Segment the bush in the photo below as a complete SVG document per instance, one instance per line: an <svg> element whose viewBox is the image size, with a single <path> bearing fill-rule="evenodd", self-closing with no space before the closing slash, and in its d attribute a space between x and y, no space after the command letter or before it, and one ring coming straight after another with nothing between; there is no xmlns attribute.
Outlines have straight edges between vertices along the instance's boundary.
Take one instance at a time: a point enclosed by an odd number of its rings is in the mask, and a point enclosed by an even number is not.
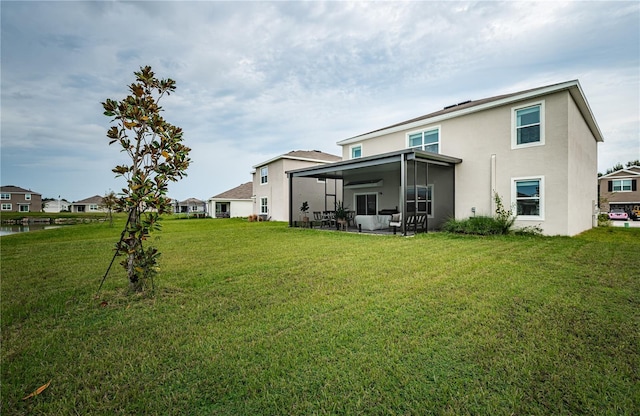
<svg viewBox="0 0 640 416"><path fill-rule="evenodd" d="M608 216L608 214L604 213L600 213L598 216L598 227L607 227L611 226L611 222Z"/></svg>
<svg viewBox="0 0 640 416"><path fill-rule="evenodd" d="M492 217L486 216L476 216L463 220L449 219L443 226L443 230L449 232L456 233L480 235L493 235L506 234L504 231L504 222Z"/></svg>

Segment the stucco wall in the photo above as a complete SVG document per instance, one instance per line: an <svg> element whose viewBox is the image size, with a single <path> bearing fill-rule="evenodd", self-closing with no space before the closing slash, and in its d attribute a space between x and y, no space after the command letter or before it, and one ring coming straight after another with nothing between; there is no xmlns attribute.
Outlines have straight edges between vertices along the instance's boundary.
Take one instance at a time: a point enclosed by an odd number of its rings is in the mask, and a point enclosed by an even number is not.
<svg viewBox="0 0 640 416"><path fill-rule="evenodd" d="M528 100L482 111L424 126L362 141L363 157L407 148L407 133L440 126L440 154L461 158L463 162L455 167L455 214L457 218L466 218L472 215L472 207L478 215L493 215L493 184L506 207L516 201L512 186L514 178L538 177L543 179L543 219L517 221L516 226L539 225L547 235L572 235L591 227L591 205L595 199L597 159L597 143L587 127L568 91L560 91L541 98ZM537 103L544 104L544 145L512 149L512 115L515 108ZM343 146L343 155L348 156L348 144Z"/></svg>

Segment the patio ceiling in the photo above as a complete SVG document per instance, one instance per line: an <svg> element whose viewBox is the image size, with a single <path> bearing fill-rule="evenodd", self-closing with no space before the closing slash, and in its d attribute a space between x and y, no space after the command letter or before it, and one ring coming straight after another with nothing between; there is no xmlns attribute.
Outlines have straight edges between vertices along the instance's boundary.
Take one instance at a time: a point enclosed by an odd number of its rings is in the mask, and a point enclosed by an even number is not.
<svg viewBox="0 0 640 416"><path fill-rule="evenodd" d="M396 163L400 163L403 159L420 161L426 163L435 164L443 166L453 166L462 162L462 159L444 155L412 149L402 150L383 154L338 162L306 168L289 171L286 173L292 178L313 178L344 179L347 174L355 170L366 170L372 168L377 172L397 169Z"/></svg>

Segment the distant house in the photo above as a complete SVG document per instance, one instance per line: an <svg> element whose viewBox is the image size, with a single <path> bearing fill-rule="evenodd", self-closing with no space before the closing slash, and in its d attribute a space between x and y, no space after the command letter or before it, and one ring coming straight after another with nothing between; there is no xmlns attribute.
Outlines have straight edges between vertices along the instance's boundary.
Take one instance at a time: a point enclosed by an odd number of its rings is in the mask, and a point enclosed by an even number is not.
<svg viewBox="0 0 640 416"><path fill-rule="evenodd" d="M76 213L104 212L108 212L108 209L104 205L103 201L103 197L99 195L96 195L91 197L81 200L73 202L70 206L70 211Z"/></svg>
<svg viewBox="0 0 640 416"><path fill-rule="evenodd" d="M247 217L253 213L253 182L248 182L214 196L207 201L208 211L212 217L219 218Z"/></svg>
<svg viewBox="0 0 640 416"><path fill-rule="evenodd" d="M67 211L69 211L71 203L64 199L52 199L44 202L43 211L49 213L57 213Z"/></svg>
<svg viewBox="0 0 640 416"><path fill-rule="evenodd" d="M622 209L629 214L631 210L640 210L640 191L638 188L638 182L640 182L640 166L633 166L628 168L619 170L602 176L598 179L601 211L608 212L614 209Z"/></svg>
<svg viewBox="0 0 640 416"><path fill-rule="evenodd" d="M0 194L1 212L42 212L42 201L41 194L26 189L11 185L0 187Z"/></svg>
<svg viewBox="0 0 640 416"><path fill-rule="evenodd" d="M174 213L186 214L191 215L200 216L204 216L207 211L205 202L196 198L189 198L183 201L178 201L174 200Z"/></svg>
<svg viewBox="0 0 640 416"><path fill-rule="evenodd" d="M253 195L255 199L253 213L276 221L289 221L289 206L290 202L289 184L286 171L323 165L342 160L341 157L315 150L311 151L294 151L275 157L257 165L253 166ZM336 187L336 181L322 177L306 185L305 193L311 211L334 210L336 202L341 200L341 188Z"/></svg>

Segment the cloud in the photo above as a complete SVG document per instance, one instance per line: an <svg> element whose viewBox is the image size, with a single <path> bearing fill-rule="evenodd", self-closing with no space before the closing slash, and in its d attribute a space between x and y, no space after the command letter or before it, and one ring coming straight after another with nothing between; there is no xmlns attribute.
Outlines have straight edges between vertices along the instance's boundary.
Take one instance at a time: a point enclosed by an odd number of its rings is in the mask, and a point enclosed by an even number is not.
<svg viewBox="0 0 640 416"><path fill-rule="evenodd" d="M163 100L167 121L184 128L186 144L193 149L193 162L188 179L169 187L173 197L210 196L247 181L251 165L295 149L316 149L338 154L339 140L440 109L445 105L579 78L607 141L599 147L601 171L638 147L640 7L636 2L109 2L1 2L2 82L2 178L15 184L45 189L63 181L68 184L60 192L75 200L101 192L113 184L114 149L105 145L109 119L103 116L100 102L107 98L123 99L139 65L151 65L158 76L176 79L178 90ZM84 174L66 175L58 167L67 165ZM76 176L91 177L97 188Z"/></svg>

